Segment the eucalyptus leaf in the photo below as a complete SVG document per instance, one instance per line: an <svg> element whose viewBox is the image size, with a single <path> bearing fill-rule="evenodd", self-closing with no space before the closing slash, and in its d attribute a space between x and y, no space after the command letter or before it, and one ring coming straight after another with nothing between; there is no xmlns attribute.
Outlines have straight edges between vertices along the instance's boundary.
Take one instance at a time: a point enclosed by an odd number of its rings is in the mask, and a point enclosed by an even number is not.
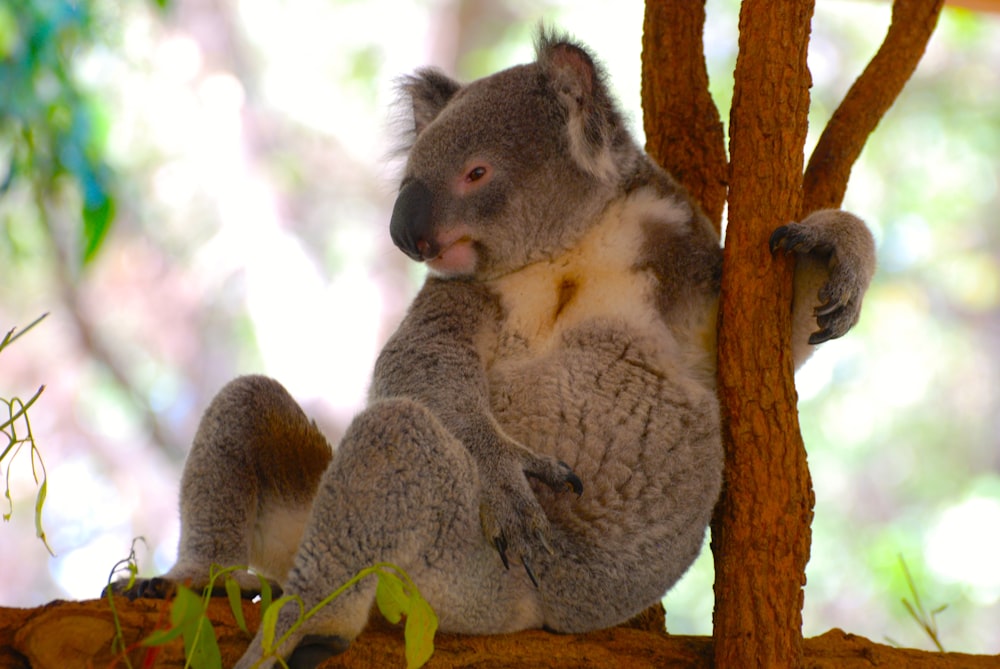
<svg viewBox="0 0 1000 669"><path fill-rule="evenodd" d="M405 652L408 669L417 669L425 664L433 654L434 648L434 638L438 625L438 618L428 603L422 597L416 596L411 599L411 608L407 615L404 632L405 644Z"/></svg>
<svg viewBox="0 0 1000 669"><path fill-rule="evenodd" d="M239 628L244 632L249 633L243 612L242 593L239 585L234 578L227 574L225 578L224 583L230 607Z"/></svg>
<svg viewBox="0 0 1000 669"><path fill-rule="evenodd" d="M381 613L392 625L400 622L402 615L407 614L411 608L412 604L411 600L404 591L403 583L394 575L379 570L377 573L376 602Z"/></svg>

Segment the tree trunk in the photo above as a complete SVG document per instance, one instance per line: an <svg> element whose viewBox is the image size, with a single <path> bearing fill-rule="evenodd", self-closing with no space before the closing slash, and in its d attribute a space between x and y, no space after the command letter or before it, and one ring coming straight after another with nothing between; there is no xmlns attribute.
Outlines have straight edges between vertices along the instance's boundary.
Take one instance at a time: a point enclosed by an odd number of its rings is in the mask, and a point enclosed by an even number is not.
<svg viewBox="0 0 1000 669"><path fill-rule="evenodd" d="M648 152L683 183L717 225L728 193L729 212L719 330L719 387L726 452L725 484L712 529L716 569L714 659L717 667L753 665L790 667L802 665L801 609L810 542L813 494L797 420L796 399L789 346L792 262L785 256L771 258L766 241L774 228L818 208L839 206L853 165L866 140L914 70L933 31L943 0L895 0L891 27L882 47L848 94L821 137L803 178L802 168L810 85L806 56L813 0L745 0L741 10L739 47L730 128L730 165L726 161L718 112L709 95L701 35L705 19L704 2L647 1L643 42L643 103Z"/></svg>
<svg viewBox="0 0 1000 669"><path fill-rule="evenodd" d="M744 0L740 15L740 39L731 116L729 218L724 261L718 352L718 374L726 454L725 485L712 528L716 570L714 635L716 666L801 667L802 661L801 615L805 569L810 548L813 495L798 423L790 341L790 309L793 263L784 253L772 258L767 241L773 229L797 217L800 208L804 142L806 137L810 79L806 61L813 1Z"/></svg>

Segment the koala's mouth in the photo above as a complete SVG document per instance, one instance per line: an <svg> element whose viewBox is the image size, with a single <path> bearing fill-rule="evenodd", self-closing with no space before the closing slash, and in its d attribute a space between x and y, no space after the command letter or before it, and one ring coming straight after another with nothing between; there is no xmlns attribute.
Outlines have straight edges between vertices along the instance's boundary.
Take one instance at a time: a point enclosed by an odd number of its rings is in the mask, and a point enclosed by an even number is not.
<svg viewBox="0 0 1000 669"><path fill-rule="evenodd" d="M448 235L446 239L441 239L437 255L431 258L427 258L425 262L430 269L437 273L445 275L462 275L472 273L475 268L476 260L476 253L474 249L474 241L470 235L460 233L456 235Z"/></svg>

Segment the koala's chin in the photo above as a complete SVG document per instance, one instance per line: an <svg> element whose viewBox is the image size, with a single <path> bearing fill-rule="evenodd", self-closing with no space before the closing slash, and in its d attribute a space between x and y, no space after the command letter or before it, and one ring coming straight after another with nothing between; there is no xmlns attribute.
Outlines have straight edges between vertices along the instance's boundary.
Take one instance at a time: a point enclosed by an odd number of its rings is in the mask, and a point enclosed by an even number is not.
<svg viewBox="0 0 1000 669"><path fill-rule="evenodd" d="M472 275L476 269L477 257L473 242L469 237L463 236L443 248L437 257L426 260L426 264L434 275L444 277L455 277Z"/></svg>

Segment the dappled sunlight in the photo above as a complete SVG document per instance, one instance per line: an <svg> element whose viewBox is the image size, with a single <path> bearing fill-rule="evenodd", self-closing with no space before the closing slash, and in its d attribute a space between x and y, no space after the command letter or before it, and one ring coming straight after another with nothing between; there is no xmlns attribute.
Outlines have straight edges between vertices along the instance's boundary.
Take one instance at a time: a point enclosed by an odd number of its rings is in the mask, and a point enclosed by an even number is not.
<svg viewBox="0 0 1000 669"><path fill-rule="evenodd" d="M981 605L990 606L1000 602L1000 525L1000 501L995 497L975 496L942 511L925 536L925 548L928 566L936 576L946 582L969 585L968 595Z"/></svg>

